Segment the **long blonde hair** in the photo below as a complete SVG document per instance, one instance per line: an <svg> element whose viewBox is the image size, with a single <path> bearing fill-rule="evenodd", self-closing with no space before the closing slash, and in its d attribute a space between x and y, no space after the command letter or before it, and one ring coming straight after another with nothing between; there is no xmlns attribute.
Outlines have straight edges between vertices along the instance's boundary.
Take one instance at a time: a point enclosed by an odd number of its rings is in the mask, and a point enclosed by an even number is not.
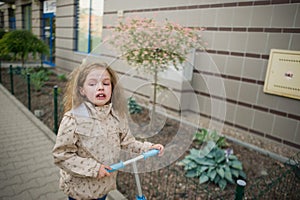
<svg viewBox="0 0 300 200"><path fill-rule="evenodd" d="M86 97L82 96L80 92L80 88L84 86L83 85L85 81L88 74L94 69L99 68L106 69L110 75L112 86L112 95L111 100L113 108L116 112L122 116L124 116L127 114L127 110L126 101L124 96L123 89L118 82L118 77L115 71L109 66L105 63L83 63L78 67L74 69L70 75L69 79L67 83L65 92L64 97L64 113L72 109L78 107L82 103L87 100Z"/></svg>

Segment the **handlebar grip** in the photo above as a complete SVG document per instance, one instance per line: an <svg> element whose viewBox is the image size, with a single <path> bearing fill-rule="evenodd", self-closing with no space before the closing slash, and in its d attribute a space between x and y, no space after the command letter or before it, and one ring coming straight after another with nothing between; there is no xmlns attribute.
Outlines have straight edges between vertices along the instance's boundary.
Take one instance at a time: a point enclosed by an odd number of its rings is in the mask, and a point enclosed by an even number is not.
<svg viewBox="0 0 300 200"><path fill-rule="evenodd" d="M151 149L151 150L142 154L144 157L144 159L146 159L150 157L155 156L159 153L159 150L155 149Z"/></svg>
<svg viewBox="0 0 300 200"><path fill-rule="evenodd" d="M125 167L126 166L122 163L124 162L120 162L115 164L114 164L109 167L113 168L110 170L106 170L109 172L113 172L120 169Z"/></svg>

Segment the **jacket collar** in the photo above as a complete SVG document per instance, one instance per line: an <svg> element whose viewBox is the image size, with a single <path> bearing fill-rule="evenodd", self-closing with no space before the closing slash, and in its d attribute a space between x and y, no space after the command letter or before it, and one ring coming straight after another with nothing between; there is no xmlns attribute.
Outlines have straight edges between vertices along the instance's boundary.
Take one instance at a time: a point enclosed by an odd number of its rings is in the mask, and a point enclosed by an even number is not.
<svg viewBox="0 0 300 200"><path fill-rule="evenodd" d="M109 117L107 116L111 113L112 109L112 105L111 103L103 106L96 106L89 102L84 102L84 103L90 114L90 117L99 118L104 118Z"/></svg>
<svg viewBox="0 0 300 200"><path fill-rule="evenodd" d="M96 106L91 103L86 101L81 104L76 108L72 109L72 114L77 117L95 118L96 119L98 118L103 119L107 118L109 114L111 114L119 121L120 121L119 117L116 111L114 111L112 104L112 103L102 106Z"/></svg>

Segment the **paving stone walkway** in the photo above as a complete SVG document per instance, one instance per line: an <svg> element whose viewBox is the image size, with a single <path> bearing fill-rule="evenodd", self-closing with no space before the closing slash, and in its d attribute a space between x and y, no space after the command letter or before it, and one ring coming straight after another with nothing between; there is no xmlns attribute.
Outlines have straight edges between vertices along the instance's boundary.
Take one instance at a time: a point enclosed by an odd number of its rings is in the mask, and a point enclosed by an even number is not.
<svg viewBox="0 0 300 200"><path fill-rule="evenodd" d="M39 120L22 104L13 96L0 84L0 199L7 200L40 200L67 200L66 196L59 190L58 186L59 174L59 170L53 163L51 151L53 147L55 139L55 134L45 125Z"/></svg>

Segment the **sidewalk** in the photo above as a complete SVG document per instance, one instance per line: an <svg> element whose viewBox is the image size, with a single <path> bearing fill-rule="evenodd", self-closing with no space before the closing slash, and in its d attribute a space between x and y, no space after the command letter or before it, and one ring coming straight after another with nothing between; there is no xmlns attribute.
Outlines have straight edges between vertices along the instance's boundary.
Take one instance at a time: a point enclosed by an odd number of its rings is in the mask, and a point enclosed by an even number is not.
<svg viewBox="0 0 300 200"><path fill-rule="evenodd" d="M18 200L58 200L62 199L66 200L68 198L58 189L59 174L59 170L53 163L51 151L54 145L55 138L55 134L39 120L22 104L1 85L0 86L0 171L0 199L7 200L11 199Z"/></svg>
<svg viewBox="0 0 300 200"><path fill-rule="evenodd" d="M8 91L0 84L0 200L67 200L67 196L60 191L58 187L59 179L59 168L53 164L52 150L55 140L55 134L45 125L38 119L21 103ZM107 196L107 200L127 200L118 190L112 190Z"/></svg>

